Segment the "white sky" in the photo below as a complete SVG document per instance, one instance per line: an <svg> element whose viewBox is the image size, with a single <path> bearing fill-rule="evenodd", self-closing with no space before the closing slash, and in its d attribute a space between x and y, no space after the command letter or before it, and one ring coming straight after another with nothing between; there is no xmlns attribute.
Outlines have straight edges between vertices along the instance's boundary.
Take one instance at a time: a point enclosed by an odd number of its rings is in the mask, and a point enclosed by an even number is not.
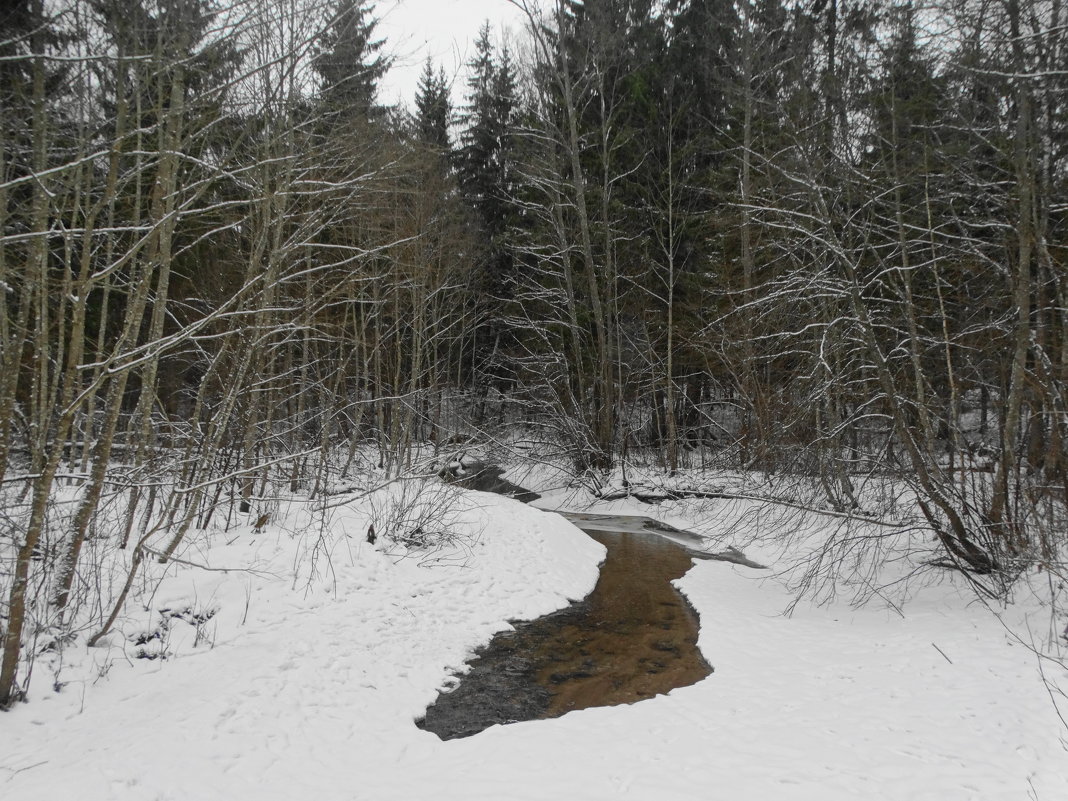
<svg viewBox="0 0 1068 801"><path fill-rule="evenodd" d="M395 58L394 66L381 83L379 101L389 104L400 102L412 106L419 75L428 54L444 68L453 81L454 102L460 102L465 88L464 64L473 56L473 43L483 22L489 18L497 42L508 28L519 31L522 23L520 12L506 0L378 0L373 13L380 19L376 33L386 39L385 49Z"/></svg>

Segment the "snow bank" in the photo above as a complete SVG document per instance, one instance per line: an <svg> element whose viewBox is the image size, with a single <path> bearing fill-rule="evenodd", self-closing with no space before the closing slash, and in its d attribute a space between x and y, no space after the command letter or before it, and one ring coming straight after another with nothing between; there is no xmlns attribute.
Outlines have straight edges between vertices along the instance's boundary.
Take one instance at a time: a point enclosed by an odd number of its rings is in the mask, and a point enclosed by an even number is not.
<svg viewBox="0 0 1068 801"><path fill-rule="evenodd" d="M494 727L472 738L444 742L412 725L453 667L511 618L534 617L590 590L602 550L562 519L495 496L465 494L466 544L439 566L420 565L420 553L366 545L367 512L344 507L329 522L329 536L319 539L310 514L298 530L244 531L230 544L205 549L200 556L214 568L255 559L257 573L213 573L188 567L159 584L147 614L127 619L126 634L156 622L161 608L215 611L209 619L172 617L162 660L130 659L134 645L121 636L60 674L71 683L55 694L39 676L34 702L0 719L0 790L5 798L30 801L60 798L290 801L294 798L445 801L579 799L727 800L1056 801L1068 797L1068 761L1063 728L1032 654L1012 636L1049 613L1030 599L999 613L1007 624L952 581L915 589L903 615L886 606L800 605L790 618L781 614L792 599L782 580L729 564L702 561L678 583L701 615L700 646L716 672L700 683L633 706L582 710L557 719ZM651 508L617 501L613 510L648 513ZM679 509L666 522L687 524Z"/></svg>
<svg viewBox="0 0 1068 801"><path fill-rule="evenodd" d="M0 786L4 797L24 801L72 796L81 799L291 799L295 797L353 798L370 773L403 773L406 750L440 742L413 725L453 669L461 668L473 649L514 620L538 617L586 595L593 588L604 549L559 517L490 494L453 492L458 509L453 524L461 534L453 547L431 555L396 546L381 536L374 547L366 542L369 508L339 507L317 528L316 516L303 509L259 534L247 528L231 534L231 541L185 555L212 570L177 566L144 599L146 612L131 611L106 648L68 649L58 694L38 672L31 689L32 701L0 718ZM217 572L238 565L253 565L251 572Z"/></svg>

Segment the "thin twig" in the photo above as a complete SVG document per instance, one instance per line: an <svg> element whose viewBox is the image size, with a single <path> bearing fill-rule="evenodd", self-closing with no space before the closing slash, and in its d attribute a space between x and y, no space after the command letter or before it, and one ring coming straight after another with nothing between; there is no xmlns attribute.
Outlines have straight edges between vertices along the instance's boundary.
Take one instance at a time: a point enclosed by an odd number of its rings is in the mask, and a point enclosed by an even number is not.
<svg viewBox="0 0 1068 801"><path fill-rule="evenodd" d="M932 646L945 658L948 663L953 664L952 660L934 643L932 642Z"/></svg>

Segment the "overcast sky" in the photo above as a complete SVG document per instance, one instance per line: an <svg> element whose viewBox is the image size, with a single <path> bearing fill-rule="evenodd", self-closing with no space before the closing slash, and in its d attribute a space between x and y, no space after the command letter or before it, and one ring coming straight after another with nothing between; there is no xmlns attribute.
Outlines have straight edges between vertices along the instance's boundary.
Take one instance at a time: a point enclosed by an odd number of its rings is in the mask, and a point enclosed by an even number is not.
<svg viewBox="0 0 1068 801"><path fill-rule="evenodd" d="M380 101L391 104L399 101L411 106L420 73L428 53L454 81L453 97L459 102L465 89L463 66L473 55L473 42L482 23L488 19L493 27L495 37L499 42L502 31L510 28L518 32L521 28L521 13L506 0L378 0L374 11L379 20L377 33L386 39L386 48L396 59L395 64L380 86Z"/></svg>

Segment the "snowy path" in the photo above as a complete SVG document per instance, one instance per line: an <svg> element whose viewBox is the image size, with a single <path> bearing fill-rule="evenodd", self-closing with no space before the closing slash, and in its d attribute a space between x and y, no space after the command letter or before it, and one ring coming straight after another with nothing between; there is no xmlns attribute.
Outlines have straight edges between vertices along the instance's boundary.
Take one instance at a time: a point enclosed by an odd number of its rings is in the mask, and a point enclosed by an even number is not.
<svg viewBox="0 0 1068 801"><path fill-rule="evenodd" d="M994 616L951 590L936 587L914 598L904 618L880 609L800 608L791 619L780 615L789 598L778 584L736 565L700 561L679 583L701 615L701 648L717 672L699 684L632 706L584 710L558 719L496 727L472 738L444 742L412 725L453 667L510 618L538 616L590 591L603 550L559 517L491 496L472 494L485 527L466 567L420 567L414 558L396 560L362 543L333 553L336 594L325 579L309 594L291 590L296 543L281 531L247 535L203 555L216 567L255 557L263 570L282 574L282 579L187 570L162 582L153 604L190 602L219 609L209 624L215 647L193 646L193 628L178 622L171 632L172 659L128 660L132 645L117 637L111 649L91 649L60 674L69 684L56 695L42 672L35 680L34 700L0 719L0 797L15 801L172 799L186 801L295 799L629 799L876 799L978 801L1068 798L1068 760L1055 710L1037 674L1034 657L1010 642ZM335 530L364 531L366 521L348 510L334 521Z"/></svg>

